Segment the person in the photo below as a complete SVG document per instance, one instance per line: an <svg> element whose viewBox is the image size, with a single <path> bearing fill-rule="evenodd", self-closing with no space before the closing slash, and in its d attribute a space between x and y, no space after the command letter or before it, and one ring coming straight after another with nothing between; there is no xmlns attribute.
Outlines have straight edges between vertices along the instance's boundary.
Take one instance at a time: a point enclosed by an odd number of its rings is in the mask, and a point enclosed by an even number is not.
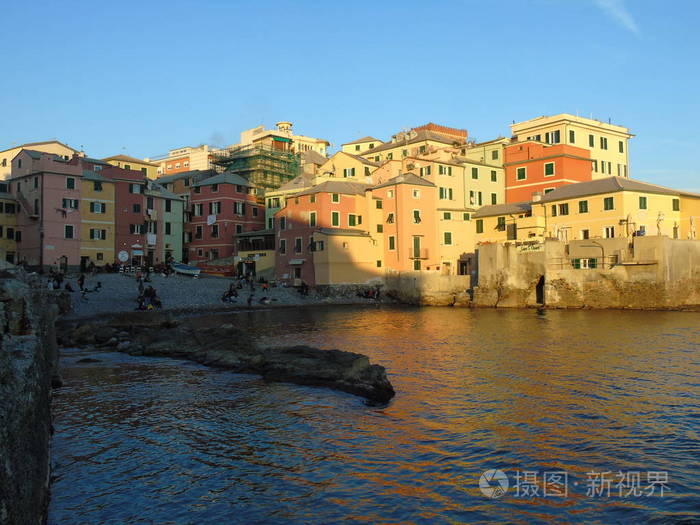
<svg viewBox="0 0 700 525"><path fill-rule="evenodd" d="M263 281L262 286L262 288L263 292L267 292L269 289L269 285L267 281Z"/></svg>
<svg viewBox="0 0 700 525"><path fill-rule="evenodd" d="M252 305L253 297L252 293L251 295L249 295L247 299L247 303L249 307Z"/></svg>
<svg viewBox="0 0 700 525"><path fill-rule="evenodd" d="M269 297L264 296L258 301L262 304L270 304L271 301Z"/></svg>
<svg viewBox="0 0 700 525"><path fill-rule="evenodd" d="M65 286L65 290L69 292L73 292L74 291L70 283L71 282L66 282Z"/></svg>
<svg viewBox="0 0 700 525"><path fill-rule="evenodd" d="M85 282L85 275L82 273L81 273L77 281L78 286L81 291L83 290Z"/></svg>
<svg viewBox="0 0 700 525"><path fill-rule="evenodd" d="M140 276L137 279L139 295L143 295L144 293L144 283Z"/></svg>
<svg viewBox="0 0 700 525"><path fill-rule="evenodd" d="M93 292L97 292L101 290L102 286L101 282L99 280L93 290Z"/></svg>
<svg viewBox="0 0 700 525"><path fill-rule="evenodd" d="M51 279L49 279L48 284L48 290L54 290L54 281Z"/></svg>

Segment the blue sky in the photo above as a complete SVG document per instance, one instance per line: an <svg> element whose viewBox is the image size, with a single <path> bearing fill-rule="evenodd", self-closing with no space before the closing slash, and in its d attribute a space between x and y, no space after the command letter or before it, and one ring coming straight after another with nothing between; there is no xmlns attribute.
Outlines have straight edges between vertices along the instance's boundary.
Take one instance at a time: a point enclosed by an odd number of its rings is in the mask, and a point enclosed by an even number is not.
<svg viewBox="0 0 700 525"><path fill-rule="evenodd" d="M699 133L700 36L697 30L700 2L629 0L539 0L395 2L253 2L172 0L131 2L10 2L4 8L0 52L0 149L24 142L57 138L96 157L124 153L139 157L163 154L172 148L203 143L222 145L237 142L241 130L282 120L292 120L298 133L325 138L337 145L365 135L386 139L398 130L431 122L468 129L471 136L481 141L509 134L509 123L545 114L574 113L628 126L636 135L630 147L632 176L641 180L700 192Z"/></svg>

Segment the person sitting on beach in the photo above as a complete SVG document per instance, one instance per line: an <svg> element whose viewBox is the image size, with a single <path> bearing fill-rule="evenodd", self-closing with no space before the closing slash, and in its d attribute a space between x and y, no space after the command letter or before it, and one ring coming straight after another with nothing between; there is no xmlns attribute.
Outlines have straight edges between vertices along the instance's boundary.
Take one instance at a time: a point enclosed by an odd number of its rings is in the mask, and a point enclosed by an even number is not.
<svg viewBox="0 0 700 525"><path fill-rule="evenodd" d="M262 304L270 304L271 301L269 297L264 296L258 301Z"/></svg>
<svg viewBox="0 0 700 525"><path fill-rule="evenodd" d="M73 292L74 291L70 283L68 282L66 282L65 286L65 290L69 292Z"/></svg>
<svg viewBox="0 0 700 525"><path fill-rule="evenodd" d="M78 286L81 291L83 290L85 282L85 275L81 273L77 281Z"/></svg>

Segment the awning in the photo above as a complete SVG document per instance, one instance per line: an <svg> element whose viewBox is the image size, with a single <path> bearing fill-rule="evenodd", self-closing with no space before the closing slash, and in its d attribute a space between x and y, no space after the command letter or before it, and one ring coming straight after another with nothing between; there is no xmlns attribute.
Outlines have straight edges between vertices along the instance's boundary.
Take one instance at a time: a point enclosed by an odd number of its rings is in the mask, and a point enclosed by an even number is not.
<svg viewBox="0 0 700 525"><path fill-rule="evenodd" d="M304 263L305 261L305 259L291 259L289 262L290 265L300 265Z"/></svg>
<svg viewBox="0 0 700 525"><path fill-rule="evenodd" d="M281 142L284 142L291 143L291 139L282 137L273 136L273 140Z"/></svg>
<svg viewBox="0 0 700 525"><path fill-rule="evenodd" d="M132 250L132 256L143 256L143 250Z"/></svg>

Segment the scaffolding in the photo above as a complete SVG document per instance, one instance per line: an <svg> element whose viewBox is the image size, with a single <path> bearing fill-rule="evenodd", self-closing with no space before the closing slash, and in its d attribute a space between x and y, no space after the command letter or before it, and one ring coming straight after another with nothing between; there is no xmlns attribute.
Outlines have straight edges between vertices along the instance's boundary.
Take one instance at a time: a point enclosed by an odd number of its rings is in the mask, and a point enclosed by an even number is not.
<svg viewBox="0 0 700 525"><path fill-rule="evenodd" d="M301 173L301 155L287 149L280 149L258 144L254 145L238 146L213 152L211 156L211 163L217 172L225 172L237 174L247 179L253 186L267 190L275 190Z"/></svg>

